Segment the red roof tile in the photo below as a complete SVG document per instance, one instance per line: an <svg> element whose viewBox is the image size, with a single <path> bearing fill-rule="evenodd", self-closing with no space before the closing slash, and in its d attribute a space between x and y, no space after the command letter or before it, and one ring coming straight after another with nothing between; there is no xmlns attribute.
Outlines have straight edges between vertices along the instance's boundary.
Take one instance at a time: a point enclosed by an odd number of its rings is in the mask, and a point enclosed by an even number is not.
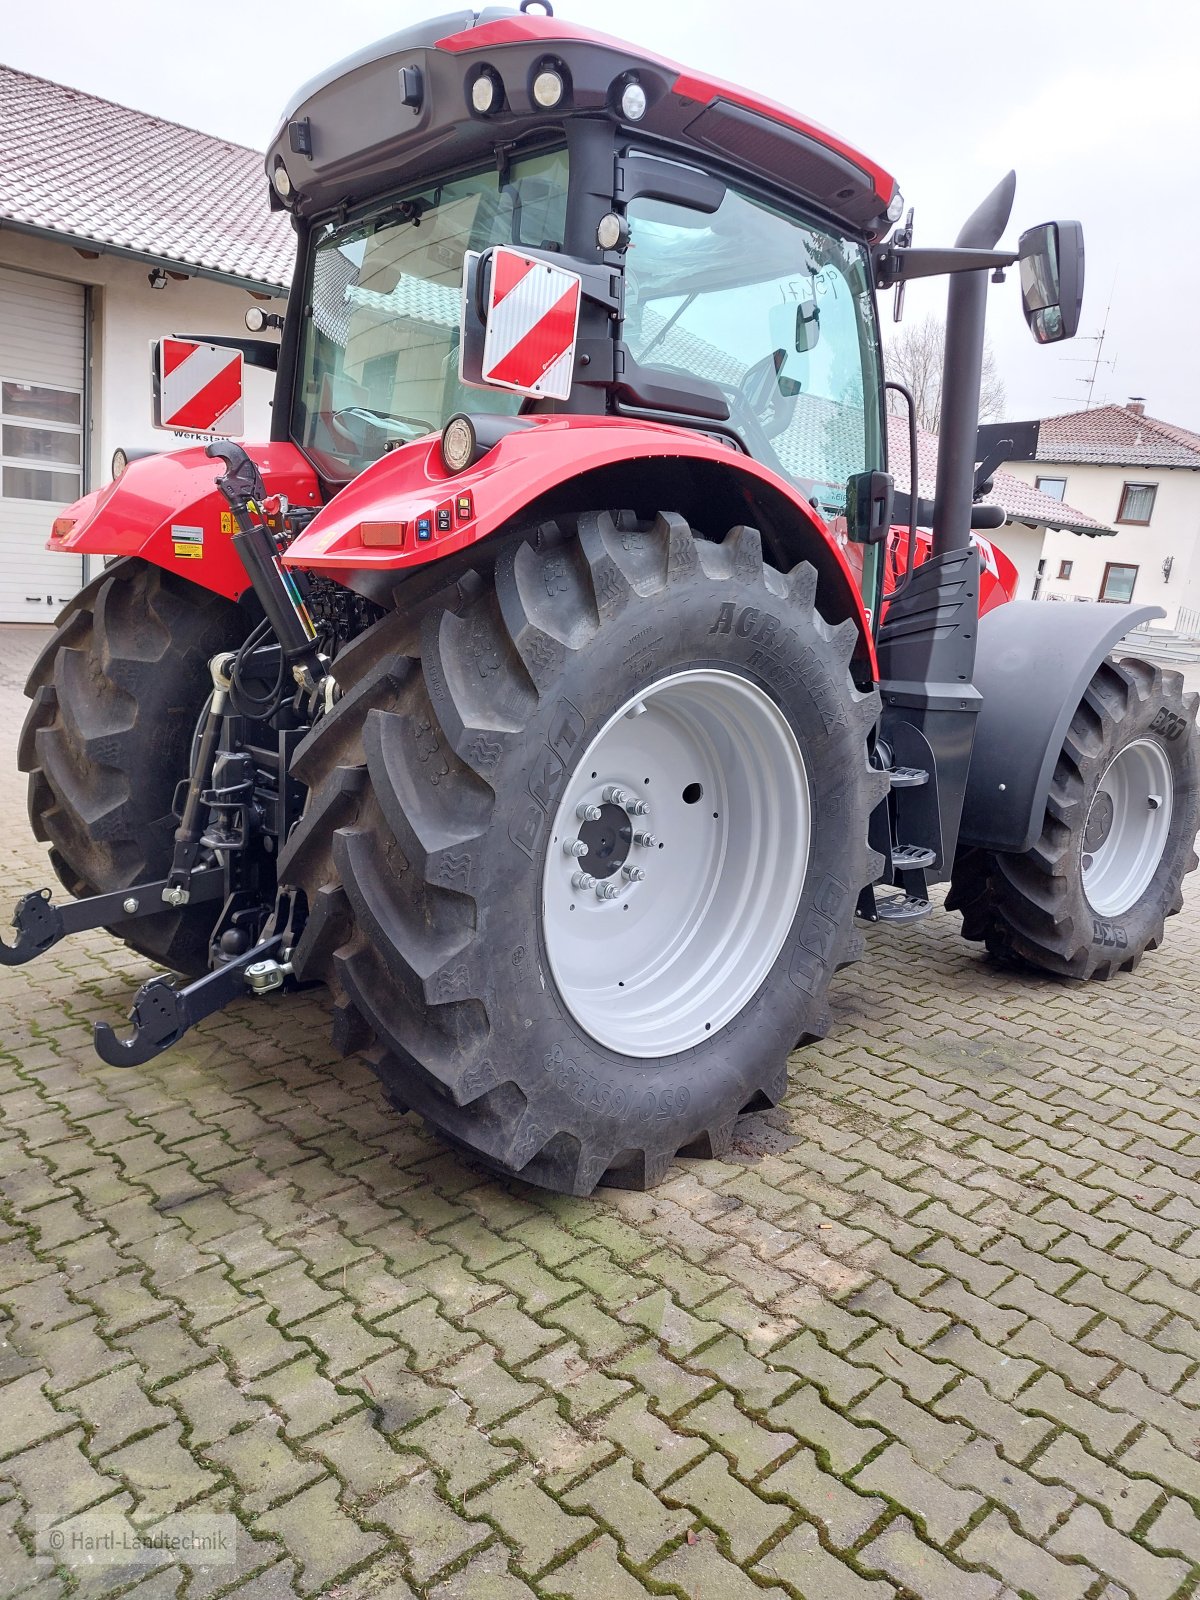
<svg viewBox="0 0 1200 1600"><path fill-rule="evenodd" d="M1127 407L1108 405L1084 411L1047 418L1041 421L1037 457L1038 461L1131 466L1200 467L1200 435L1189 430L1140 414Z"/></svg>
<svg viewBox="0 0 1200 1600"><path fill-rule="evenodd" d="M1082 512L1045 494L1011 473L999 469L993 475L993 490L982 502L1002 506L1008 520L1070 531L1091 536L1111 535L1114 531ZM889 415L889 465L898 491L909 492L909 447L907 419ZM917 443L919 494L929 500L935 496L938 437L918 428Z"/></svg>
<svg viewBox="0 0 1200 1600"><path fill-rule="evenodd" d="M294 256L294 235L287 216L271 212L261 153L5 66L0 66L0 219L127 249L149 258L274 286L289 282Z"/></svg>

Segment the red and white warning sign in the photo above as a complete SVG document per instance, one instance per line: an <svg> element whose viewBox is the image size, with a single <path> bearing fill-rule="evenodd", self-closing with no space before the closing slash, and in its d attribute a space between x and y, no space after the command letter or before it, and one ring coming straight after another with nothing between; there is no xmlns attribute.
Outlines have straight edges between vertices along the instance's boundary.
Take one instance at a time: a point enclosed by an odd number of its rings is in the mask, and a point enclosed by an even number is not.
<svg viewBox="0 0 1200 1600"><path fill-rule="evenodd" d="M160 428L199 434L239 435L243 430L243 355L237 350L193 340L165 337L156 346L155 425Z"/></svg>
<svg viewBox="0 0 1200 1600"><path fill-rule="evenodd" d="M577 274L507 247L492 250L487 322L482 365L482 382L540 398L566 399L571 391L581 294L581 278Z"/></svg>

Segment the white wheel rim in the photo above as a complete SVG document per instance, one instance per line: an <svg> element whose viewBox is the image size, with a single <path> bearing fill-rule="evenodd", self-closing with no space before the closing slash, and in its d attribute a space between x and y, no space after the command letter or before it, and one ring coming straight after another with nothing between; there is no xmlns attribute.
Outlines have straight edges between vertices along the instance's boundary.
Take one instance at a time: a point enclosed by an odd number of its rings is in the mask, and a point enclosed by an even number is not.
<svg viewBox="0 0 1200 1600"><path fill-rule="evenodd" d="M1105 770L1089 810L1082 843L1082 876L1085 895L1094 912L1105 917L1120 916L1136 905L1151 884L1161 862L1170 833L1173 804L1173 779L1166 753L1156 741L1141 738L1122 749Z"/></svg>
<svg viewBox="0 0 1200 1600"><path fill-rule="evenodd" d="M642 1060L671 1055L707 1040L740 1013L776 961L795 916L807 872L812 820L808 777L798 742L784 714L763 689L737 674L717 669L695 669L661 679L620 707L583 753L555 814L543 877L542 918L547 959L557 988L573 1018L603 1047ZM588 805L602 813L595 820L579 814ZM582 858L567 852L578 843L586 847Z"/></svg>

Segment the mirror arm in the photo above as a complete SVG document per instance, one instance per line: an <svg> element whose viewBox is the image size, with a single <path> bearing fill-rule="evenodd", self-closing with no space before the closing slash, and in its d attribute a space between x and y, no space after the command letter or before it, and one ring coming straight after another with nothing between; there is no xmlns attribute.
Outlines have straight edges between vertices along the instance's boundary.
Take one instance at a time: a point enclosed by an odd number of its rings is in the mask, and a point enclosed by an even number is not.
<svg viewBox="0 0 1200 1600"><path fill-rule="evenodd" d="M1018 259L1017 253L956 247L938 248L894 249L885 247L875 258L877 288L883 290L917 278L987 269L1004 268L1015 264Z"/></svg>
<svg viewBox="0 0 1200 1600"><path fill-rule="evenodd" d="M174 336L193 340L197 342L240 351L246 364L273 372L277 370L280 346L274 341L223 335L191 334Z"/></svg>

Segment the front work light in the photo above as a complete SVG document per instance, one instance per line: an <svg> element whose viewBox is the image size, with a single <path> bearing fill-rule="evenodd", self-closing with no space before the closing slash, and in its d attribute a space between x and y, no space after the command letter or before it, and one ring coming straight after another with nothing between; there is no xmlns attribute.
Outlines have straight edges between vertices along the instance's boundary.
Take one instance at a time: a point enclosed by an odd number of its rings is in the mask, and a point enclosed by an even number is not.
<svg viewBox="0 0 1200 1600"><path fill-rule="evenodd" d="M533 99L541 109L552 110L560 104L564 96L565 86L561 73L555 68L547 65L540 68L533 80L532 91Z"/></svg>
<svg viewBox="0 0 1200 1600"><path fill-rule="evenodd" d="M636 122L641 120L647 110L647 97L644 89L636 79L631 79L626 82L621 94L620 105L623 116L630 121Z"/></svg>
<svg viewBox="0 0 1200 1600"><path fill-rule="evenodd" d="M486 68L471 82L470 97L472 108L480 115L487 115L499 108L503 98L503 87L497 75L490 68Z"/></svg>
<svg viewBox="0 0 1200 1600"><path fill-rule="evenodd" d="M904 209L904 198L898 189L889 203L886 214L889 223L895 223L899 221Z"/></svg>
<svg viewBox="0 0 1200 1600"><path fill-rule="evenodd" d="M285 166L280 161L273 172L272 181L277 192L282 199L287 200L293 192L293 185Z"/></svg>

